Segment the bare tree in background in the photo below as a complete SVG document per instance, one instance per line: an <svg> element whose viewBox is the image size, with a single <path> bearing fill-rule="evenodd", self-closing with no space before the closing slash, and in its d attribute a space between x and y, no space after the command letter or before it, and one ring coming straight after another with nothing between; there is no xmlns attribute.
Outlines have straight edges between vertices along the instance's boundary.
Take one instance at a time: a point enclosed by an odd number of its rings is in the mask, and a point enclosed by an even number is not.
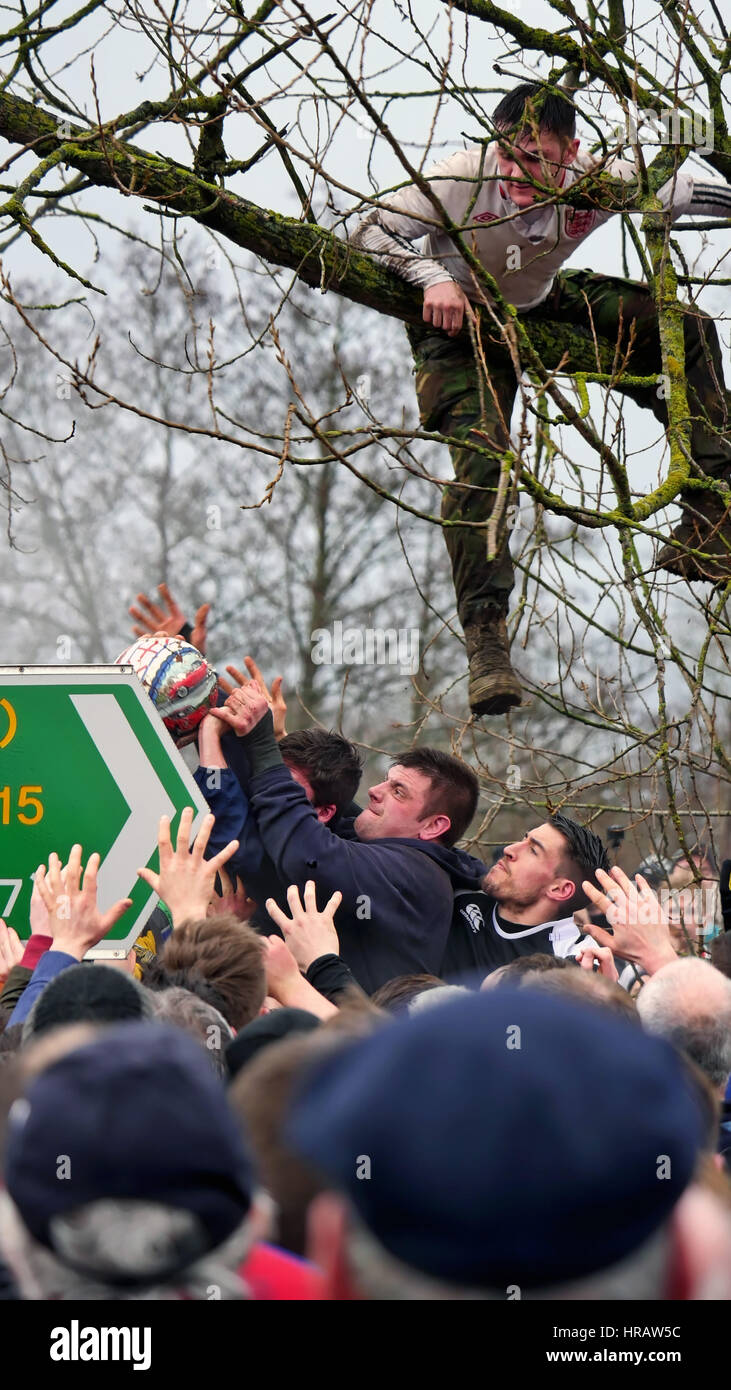
<svg viewBox="0 0 731 1390"><path fill-rule="evenodd" d="M153 530L138 550L168 565L167 526L177 546L176 500L165 481L187 456L193 479L224 450L220 479L232 508L262 502L243 557L223 532L221 561L248 566L256 597L274 592L264 561L278 493L290 485L304 515L302 535L292 513L276 528L291 591L288 622L302 688L312 701L319 677L306 664L312 628L348 620L398 627L402 607L382 605L383 592L359 562L361 601L349 608L332 573L323 589L323 508L374 528L374 563L379 565L388 510L410 569L425 649L443 680L417 672L404 722L413 735L447 738L483 771L487 810L485 832L511 806L522 822L529 808L570 802L587 818L620 811L641 842L690 845L728 815L728 592L661 577L651 568L683 487L705 483L691 476L679 296L706 306L727 338L728 283L713 226L672 229L657 213L656 193L696 142L686 131L702 109L714 134L702 163L729 180L731 148L721 84L731 53L729 36L714 0L694 6L651 3L635 31L619 0L575 8L570 0L549 0L541 28L486 0L407 7L370 0L322 13L295 0L256 8L91 4L69 14L44 5L2 35L6 74L0 94L0 132L9 144L3 172L4 299L16 318L5 315L9 383L15 334L31 334L33 375L68 382L77 404L99 412L110 448L159 450L143 505ZM438 497L451 475L443 436L424 438L402 376L395 391L373 391L380 363L392 353L408 361L397 321L420 322L421 295L345 243L346 218L404 183L423 183L423 169L440 154L444 111L456 107L467 139L491 139L486 111L505 88L536 71L574 95L589 143L602 155L616 149L619 112L639 166L634 188L600 174L567 195L572 208L616 209L626 263L650 281L658 307L670 428L635 447L635 414L601 389L622 378L616 343L549 319L524 325L483 275L493 305L491 355L512 362L519 383L505 508L513 507L513 552L519 575L512 653L531 703L489 727L468 723L444 559L431 540L442 527ZM188 218L209 229L218 277L211 312L173 365L152 321L131 305L126 286L108 284L142 359L163 369L121 378L107 338L88 331L108 264L90 254L116 235L161 239L191 282L180 224ZM348 314L334 296L377 310L362 361L347 343L333 355L344 364L340 387L324 389L311 369L327 325ZM45 450L36 412L14 416L6 389L3 445L9 502L35 466L21 463ZM115 110L99 76L122 32L144 97ZM21 241L56 271L44 310L29 309L12 262ZM249 200L249 183L276 166L290 190L277 209ZM679 116L681 136L671 144L637 131L636 110ZM84 545L70 542L61 583L93 588ZM297 280L315 291L295 298L312 329L304 350L285 311ZM101 462L94 477L122 531L126 508ZM276 368L289 382L276 410L262 417L262 395ZM65 439L70 412L52 411L43 428L55 439ZM349 711L350 681L342 696L347 731L362 725L361 700ZM211 564L192 539L190 566L200 584ZM222 301L237 310L236 331L218 332ZM89 651L97 651L107 617L100 611L89 628ZM456 252L470 260L469 240L454 228ZM356 380L371 376L367 401ZM58 509L45 525L66 524Z"/></svg>
<svg viewBox="0 0 731 1390"><path fill-rule="evenodd" d="M313 717L350 722L351 707L357 708L359 737L383 737L383 708L400 724L414 718L412 676L420 670L420 636L429 630L430 615L421 612L418 588L422 582L444 603L447 577L429 563L428 545L436 533L419 528L406 560L390 506L375 490L358 489L331 458L284 472L262 511L269 475L258 459L205 438L193 444L185 433L158 429L151 437L135 417L116 412L116 429L109 430L110 408L86 409L64 374L52 375L44 388L38 377L35 335L25 327L0 354L13 379L5 403L15 418L33 418L39 435L36 456L15 468L27 503L16 500L12 512L14 545L0 556L0 609L6 625L5 659L90 662L114 659L130 638L126 607L138 591L166 582L191 614L204 598L212 604L211 650L216 662L241 662L242 652L253 650L266 670L283 669L290 694L290 724ZM103 301L95 326L115 362L117 385L131 399L144 399L165 418L200 410L207 378L192 365L205 352L214 319L217 342L235 347L239 310L216 292L217 275L203 247L186 247L186 275L168 247L162 268L153 249L134 247L121 257L117 273L135 312ZM307 361L304 381L325 412L340 405L345 370L364 394L338 415L363 419L366 399L391 389L399 373L406 394L409 374L396 354L385 354L366 376L358 365L376 356L368 342L369 318L360 307L336 300L333 325L317 321L291 297L279 315L280 328L298 359ZM406 670L396 660L372 668L362 662L317 664L314 634L339 622L345 634L396 625L396 634L413 634ZM246 371L246 393L252 412L273 439L292 398L289 376L270 340ZM238 376L232 372L217 387L218 408L232 414L240 405ZM22 458L22 429L8 420L6 441L16 460ZM257 286L247 309L267 323L265 287ZM75 319L87 317L79 305L67 309L69 342L73 340ZM428 677L441 687L433 656L425 654ZM249 466L254 476L242 483L242 470ZM316 333L319 351L308 354ZM37 310L28 320L43 324Z"/></svg>

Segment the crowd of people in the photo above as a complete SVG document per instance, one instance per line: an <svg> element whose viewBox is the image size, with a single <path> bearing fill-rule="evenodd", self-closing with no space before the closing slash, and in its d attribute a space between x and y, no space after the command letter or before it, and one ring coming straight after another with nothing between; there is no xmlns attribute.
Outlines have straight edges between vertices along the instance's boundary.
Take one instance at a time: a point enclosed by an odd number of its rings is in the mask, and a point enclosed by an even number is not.
<svg viewBox="0 0 731 1390"><path fill-rule="evenodd" d="M268 690L253 660L221 681L205 659L205 610L191 630L164 587L161 606L139 596L137 642L119 658L134 669L178 744L197 751L196 782L211 809L192 841L193 807L159 824L157 869L138 868L159 902L125 961L89 965L88 954L131 907L126 898L101 913L96 899L99 856L74 845L64 863L51 845L34 881L27 941L0 923L0 1136L0 1285L5 1299L501 1300L508 1299L715 1299L731 1296L731 970L728 862L719 872L702 846L671 860L648 859L632 878L613 865L598 834L563 813L552 814L500 849L490 867L458 846L475 818L480 785L465 762L436 748L413 747L395 756L384 781L360 793L361 753L342 736L316 727L286 734L281 681Z"/></svg>

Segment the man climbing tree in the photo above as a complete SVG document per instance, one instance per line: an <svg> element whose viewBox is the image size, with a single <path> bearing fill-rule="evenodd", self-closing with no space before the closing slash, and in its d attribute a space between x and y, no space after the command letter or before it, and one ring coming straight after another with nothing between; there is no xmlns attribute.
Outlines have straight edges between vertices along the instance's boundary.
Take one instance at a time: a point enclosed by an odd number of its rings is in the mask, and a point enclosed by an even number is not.
<svg viewBox="0 0 731 1390"><path fill-rule="evenodd" d="M600 169L627 183L637 180L636 167L621 158L599 159L579 150L574 102L548 84L522 83L500 101L491 117L497 139L454 154L431 168L418 186L411 185L386 198L363 218L350 240L423 291L423 325L407 327L415 364L422 427L448 439L456 480L443 491L442 517L470 670L469 703L474 715L501 715L521 702L521 685L511 663L506 620L514 578L509 546L509 509L505 507L505 464L511 453L510 423L519 380L514 361L491 354L489 306L498 298L517 309L521 323L544 317L586 327L616 342L623 366L613 386L668 424L657 307L648 286L581 270L559 270L580 243L617 209L563 205L558 197ZM715 325L707 316L689 308L682 317L690 424L691 476L731 482L731 396L724 386L722 357ZM658 566L695 580L725 583L731 576L731 495L723 488L682 492L683 519L658 557ZM731 218L731 188L718 181L700 183L686 169L674 170L655 196L673 222L684 214ZM412 244L425 236L423 253Z"/></svg>

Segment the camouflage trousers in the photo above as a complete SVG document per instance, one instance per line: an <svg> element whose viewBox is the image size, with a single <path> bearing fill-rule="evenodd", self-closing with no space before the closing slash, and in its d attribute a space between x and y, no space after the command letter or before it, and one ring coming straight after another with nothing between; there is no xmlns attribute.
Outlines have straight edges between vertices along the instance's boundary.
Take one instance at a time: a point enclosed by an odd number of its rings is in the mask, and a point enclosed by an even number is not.
<svg viewBox="0 0 731 1390"><path fill-rule="evenodd" d="M515 372L507 357L504 365L490 365L489 381L477 365L468 329L453 338L427 324L406 327L415 362L416 387L422 427L466 441L464 447L450 446L456 482L443 490L442 518L482 523L480 530L448 527L443 530L452 566L460 623L473 622L487 604L506 610L515 579L505 523L499 527L493 559L487 560L487 523L493 511L500 474L500 453L510 448L509 427L517 389ZM570 269L557 275L549 297L538 308L520 313L521 322L545 317L596 329L597 333L627 349L631 326L635 335L625 371L639 376L659 375L662 368L657 312L649 289L636 282ZM685 364L692 424L693 459L705 473L731 480L731 394L724 388L721 352L714 322L696 310L684 314ZM668 413L658 384L648 387L618 386L614 388L650 410L665 427ZM491 458L469 448L469 435L474 428L483 432L479 444L499 456Z"/></svg>

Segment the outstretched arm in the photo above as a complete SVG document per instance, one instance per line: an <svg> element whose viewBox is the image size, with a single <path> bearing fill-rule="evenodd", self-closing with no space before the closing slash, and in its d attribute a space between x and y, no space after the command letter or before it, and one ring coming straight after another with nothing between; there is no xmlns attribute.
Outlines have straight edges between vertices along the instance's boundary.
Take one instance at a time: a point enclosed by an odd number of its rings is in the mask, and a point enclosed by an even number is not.
<svg viewBox="0 0 731 1390"><path fill-rule="evenodd" d="M712 181L703 181L694 179L692 196L687 211L690 216L702 216L717 219L721 218L731 219L731 185L716 180Z"/></svg>
<svg viewBox="0 0 731 1390"><path fill-rule="evenodd" d="M234 839L238 841L238 848L228 866L244 880L260 869L263 857L263 848L249 804L248 799L235 773L229 768L220 742L226 725L207 714L199 727L198 747L200 764L193 775L215 818L206 853L209 858L216 854Z"/></svg>
<svg viewBox="0 0 731 1390"><path fill-rule="evenodd" d="M670 210L673 223L684 216L701 216L716 219L731 218L731 185L722 181L696 177L685 162L658 190L657 196L664 210ZM621 158L610 160L607 166L607 173L626 182L634 182L638 176L634 162Z"/></svg>

